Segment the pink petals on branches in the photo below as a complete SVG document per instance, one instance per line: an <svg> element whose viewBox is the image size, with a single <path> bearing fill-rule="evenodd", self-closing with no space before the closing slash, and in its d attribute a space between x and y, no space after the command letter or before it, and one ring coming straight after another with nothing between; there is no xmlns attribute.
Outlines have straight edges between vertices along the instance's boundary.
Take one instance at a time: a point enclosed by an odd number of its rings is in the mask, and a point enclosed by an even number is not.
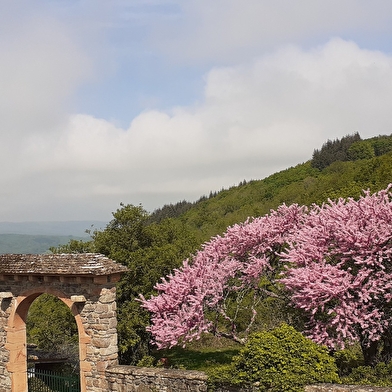
<svg viewBox="0 0 392 392"><path fill-rule="evenodd" d="M288 206L283 205L266 216L247 221L243 224L237 224L229 228L223 236L217 236L207 243L203 247L191 260L185 260L182 267L175 271L155 287L160 294L149 299L141 298L142 306L152 313L150 330L154 337L156 345L160 348L170 347L180 343L184 344L200 337L203 332L212 332L219 333L216 329L216 324L206 317L206 313L215 313L232 323L232 329L227 332L233 340L242 341L236 332L236 325L227 312L225 304L225 299L229 293L235 293L244 288L257 287L259 278L270 266L269 260L272 256L278 257L274 249L281 249L276 245L283 245L288 235L295 231L304 214L304 208L296 205Z"/></svg>
<svg viewBox="0 0 392 392"><path fill-rule="evenodd" d="M271 271L285 269L278 281L286 286L294 306L303 310L308 319L307 334L317 342L330 346L343 347L345 343L357 340L378 341L385 332L392 327L392 207L390 187L373 195L367 192L358 200L350 199L340 199L321 206L314 205L309 208L297 205L281 206L270 214L229 227L224 235L213 238L190 260L185 260L182 266L155 286L159 294L148 299L141 298L142 306L151 312L151 324L149 328L159 349L185 343L200 337L203 332L219 333L215 314L231 323L231 329L224 334L243 343L245 338L238 335L235 320L228 313L225 300L228 296L246 290L253 290L255 297L260 293L259 283L265 275L274 283L276 276ZM253 305L250 310L252 323L257 309Z"/></svg>
<svg viewBox="0 0 392 392"><path fill-rule="evenodd" d="M310 316L308 327L308 334L314 341L331 346L344 347L345 343L359 340L378 341L386 330L392 327L391 311L392 287L392 206L391 195L388 188L373 195L368 192L358 200L350 199L340 199L320 207L313 206L305 223L296 234L295 240L288 249L284 260L295 267L287 270L286 277L281 280L292 294L292 301L294 305L306 311Z"/></svg>

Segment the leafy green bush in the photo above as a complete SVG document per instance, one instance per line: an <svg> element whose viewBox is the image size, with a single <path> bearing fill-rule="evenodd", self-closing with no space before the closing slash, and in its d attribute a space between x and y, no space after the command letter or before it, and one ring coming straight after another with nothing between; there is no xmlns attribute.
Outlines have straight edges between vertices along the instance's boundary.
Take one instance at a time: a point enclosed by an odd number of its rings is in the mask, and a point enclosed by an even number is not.
<svg viewBox="0 0 392 392"><path fill-rule="evenodd" d="M28 342L37 344L38 348L49 352L61 352L69 354L78 362L78 331L75 319L69 308L58 298L49 294L44 293L35 300L30 307L26 324L27 332L27 338Z"/></svg>
<svg viewBox="0 0 392 392"><path fill-rule="evenodd" d="M221 387L228 386L239 383L234 374L233 373L233 364L222 364L220 365L211 367L205 370L208 377L208 391L213 392L217 386ZM226 388L229 390L231 388Z"/></svg>
<svg viewBox="0 0 392 392"><path fill-rule="evenodd" d="M233 358L231 371L232 375L231 381L235 384L248 384L259 385L259 391L265 391L276 392L280 391L289 392L302 391L304 385L315 383L333 383L340 382L334 360L328 353L327 349L318 345L305 337L290 326L285 324L270 331L260 332L251 335L247 343L237 356ZM228 373L223 372L226 379Z"/></svg>
<svg viewBox="0 0 392 392"><path fill-rule="evenodd" d="M337 351L333 355L338 369L338 373L340 377L347 376L356 368L364 365L364 360L362 351L359 343L354 345L350 346L345 349Z"/></svg>
<svg viewBox="0 0 392 392"><path fill-rule="evenodd" d="M37 377L33 377L28 379L28 389L33 391L50 392L55 392L54 390L49 387L46 383L39 378Z"/></svg>
<svg viewBox="0 0 392 392"><path fill-rule="evenodd" d="M373 385L378 386L392 386L392 362L387 363L379 362L375 367L367 366L361 366L354 368L348 376L342 377L341 381L345 384Z"/></svg>

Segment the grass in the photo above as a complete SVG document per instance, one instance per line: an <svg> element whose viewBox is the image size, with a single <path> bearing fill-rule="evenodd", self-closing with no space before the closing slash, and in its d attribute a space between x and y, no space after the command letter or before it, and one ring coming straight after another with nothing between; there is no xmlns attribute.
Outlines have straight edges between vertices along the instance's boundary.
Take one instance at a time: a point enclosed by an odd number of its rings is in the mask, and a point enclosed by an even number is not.
<svg viewBox="0 0 392 392"><path fill-rule="evenodd" d="M230 364L233 356L237 355L242 346L233 342L224 339L207 336L201 339L201 341L195 342L185 348L175 347L171 349L159 351L154 354L158 358L167 358L169 367L191 370L207 371L214 367L227 364Z"/></svg>

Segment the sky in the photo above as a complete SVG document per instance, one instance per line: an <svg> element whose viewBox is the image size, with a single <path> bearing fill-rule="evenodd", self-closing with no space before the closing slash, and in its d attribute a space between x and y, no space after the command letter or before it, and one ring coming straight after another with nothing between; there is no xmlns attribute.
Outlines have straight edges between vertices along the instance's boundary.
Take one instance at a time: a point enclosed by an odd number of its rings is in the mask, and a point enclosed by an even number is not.
<svg viewBox="0 0 392 392"><path fill-rule="evenodd" d="M164 205L184 200L195 201L205 194L235 185L244 180L262 179L276 172L309 160L315 148L320 148L324 142L358 132L363 139L392 132L392 1L386 0L109 0L0 0L0 221L31 221L108 220L121 203L140 205L150 212Z"/></svg>

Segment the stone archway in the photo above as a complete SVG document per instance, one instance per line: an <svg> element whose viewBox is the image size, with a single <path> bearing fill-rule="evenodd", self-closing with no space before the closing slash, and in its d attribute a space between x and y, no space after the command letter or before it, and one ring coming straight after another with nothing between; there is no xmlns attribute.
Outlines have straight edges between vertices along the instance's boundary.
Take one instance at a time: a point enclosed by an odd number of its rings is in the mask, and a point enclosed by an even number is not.
<svg viewBox="0 0 392 392"><path fill-rule="evenodd" d="M127 268L101 255L93 254L60 254L58 255L0 255L0 391L27 392L27 368L26 321L28 310L31 304L40 294L47 293L56 296L68 306L74 316L78 328L81 392L107 392L107 382L105 376L105 369L118 363L116 304L115 285Z"/></svg>

